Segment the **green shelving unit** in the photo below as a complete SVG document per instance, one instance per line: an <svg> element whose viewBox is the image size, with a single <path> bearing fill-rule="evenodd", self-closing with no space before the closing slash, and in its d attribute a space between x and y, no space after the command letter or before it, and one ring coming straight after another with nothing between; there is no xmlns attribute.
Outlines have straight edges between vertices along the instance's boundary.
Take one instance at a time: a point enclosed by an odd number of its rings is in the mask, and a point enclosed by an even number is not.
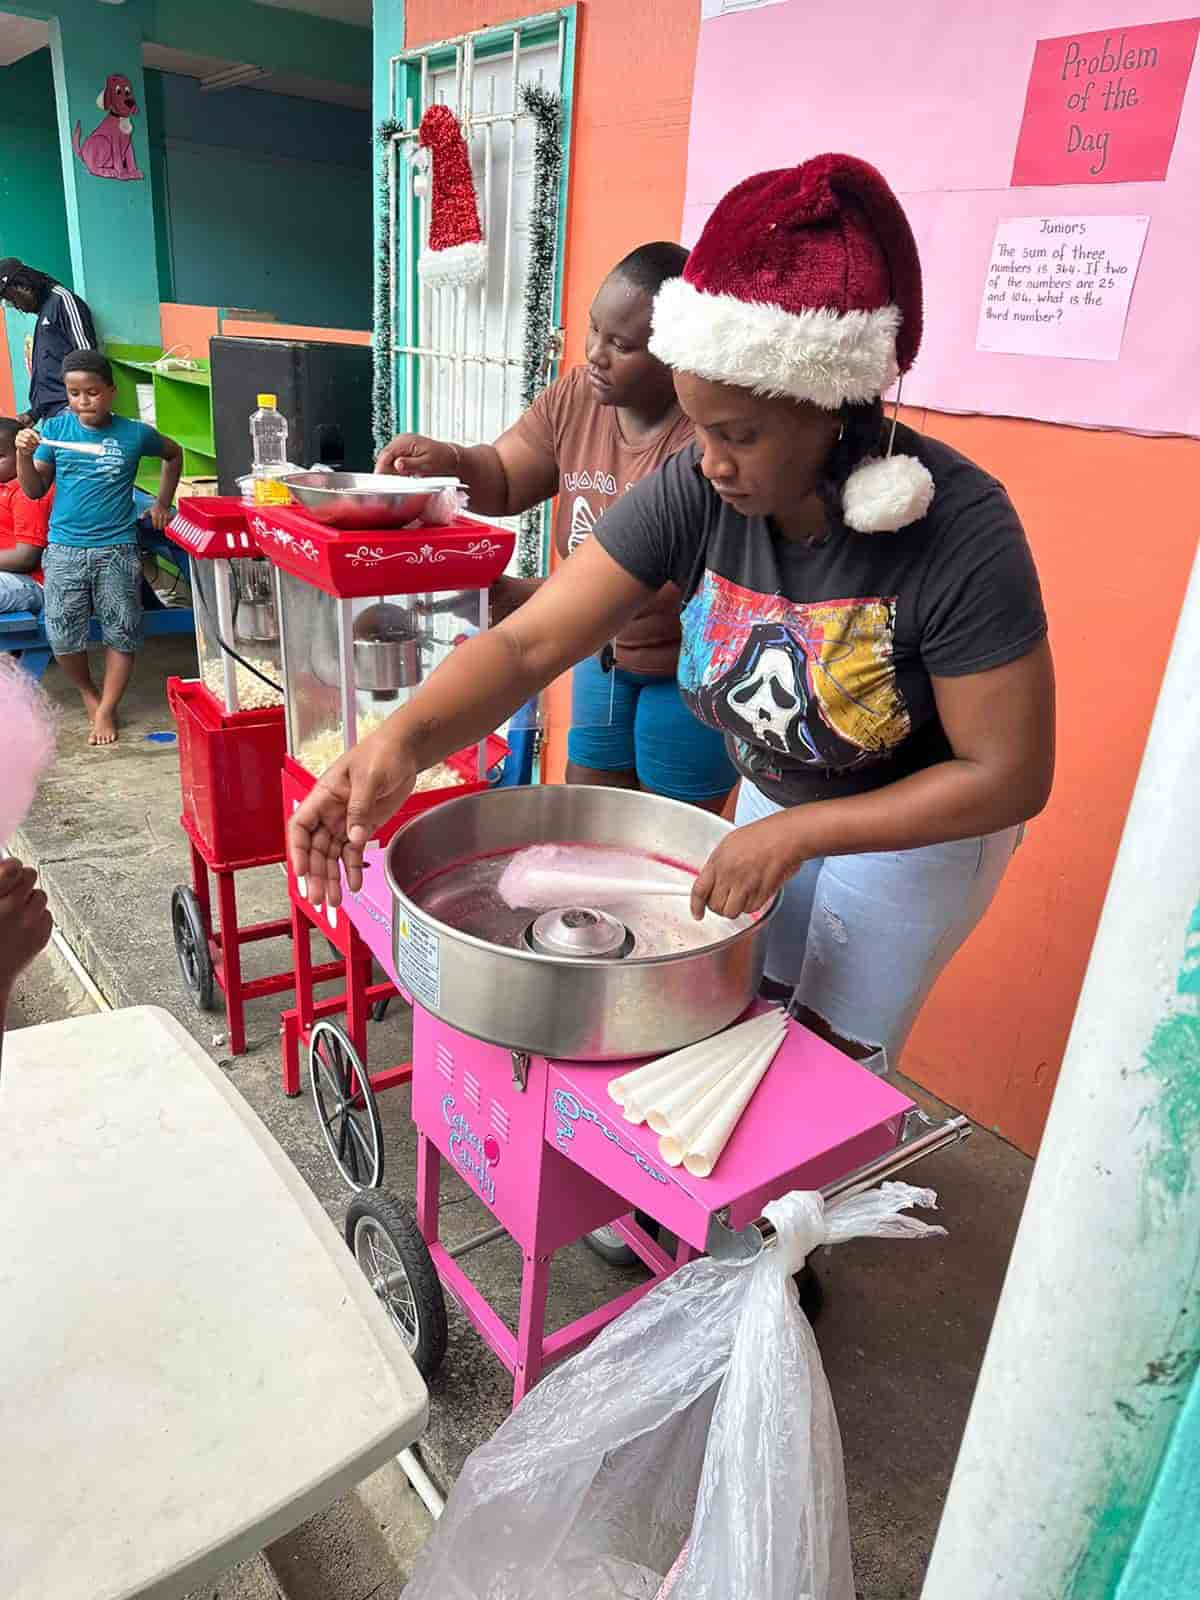
<svg viewBox="0 0 1200 1600"><path fill-rule="evenodd" d="M117 391L117 413L137 420L140 416L137 387L150 382L154 392L156 426L163 433L177 440L184 450L183 477L214 477L217 471L212 412L211 378L208 360L199 361L197 370L157 370L154 364L164 353L159 347L116 344L105 347L112 364ZM138 486L152 493L158 492L159 464L153 460L144 462L137 477Z"/></svg>

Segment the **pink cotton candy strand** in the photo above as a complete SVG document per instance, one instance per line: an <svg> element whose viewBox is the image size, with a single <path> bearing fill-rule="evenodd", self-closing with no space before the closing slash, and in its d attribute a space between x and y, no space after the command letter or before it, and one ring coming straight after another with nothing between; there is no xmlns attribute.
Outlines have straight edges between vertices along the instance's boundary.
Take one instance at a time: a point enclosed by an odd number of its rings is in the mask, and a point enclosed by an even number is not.
<svg viewBox="0 0 1200 1600"><path fill-rule="evenodd" d="M531 846L514 854L498 880L497 893L511 909L546 910L574 904L597 906L623 901L641 894L691 894L692 878L686 872L621 851L587 846L547 844Z"/></svg>
<svg viewBox="0 0 1200 1600"><path fill-rule="evenodd" d="M38 782L52 759L55 743L55 724L50 704L37 683L10 655L0 653L0 749L3 761L3 772L0 776L0 847L8 846L31 809Z"/></svg>

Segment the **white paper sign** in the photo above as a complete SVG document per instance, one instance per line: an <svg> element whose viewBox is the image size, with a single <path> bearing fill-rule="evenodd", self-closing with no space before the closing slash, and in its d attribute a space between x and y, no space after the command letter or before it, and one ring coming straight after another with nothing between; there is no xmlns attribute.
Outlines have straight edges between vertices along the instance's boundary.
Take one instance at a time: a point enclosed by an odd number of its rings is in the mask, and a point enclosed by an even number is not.
<svg viewBox="0 0 1200 1600"><path fill-rule="evenodd" d="M976 345L978 351L1110 361L1119 359L1127 315L1149 223L1146 215L1003 218L998 222L981 303Z"/></svg>
<svg viewBox="0 0 1200 1600"><path fill-rule="evenodd" d="M786 3L786 0L702 0L702 20L708 20L717 17L770 5Z"/></svg>

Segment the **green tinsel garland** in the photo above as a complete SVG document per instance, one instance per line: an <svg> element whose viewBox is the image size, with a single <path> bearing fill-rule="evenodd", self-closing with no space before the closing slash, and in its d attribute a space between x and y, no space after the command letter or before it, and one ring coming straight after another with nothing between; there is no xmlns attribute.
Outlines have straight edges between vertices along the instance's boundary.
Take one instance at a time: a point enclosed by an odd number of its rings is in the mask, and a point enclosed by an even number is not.
<svg viewBox="0 0 1200 1600"><path fill-rule="evenodd" d="M524 315L522 403L527 408L545 385L553 328L560 179L563 157L561 96L529 83L521 90L521 108L535 123L534 186L530 219L528 269L524 293ZM393 136L402 130L402 124L390 118L379 124L376 136L384 153L379 182L379 218L376 286L372 415L376 449L382 449L395 432L393 352L391 342L391 218L387 155ZM522 516L518 545L518 571L521 576L541 576L543 512L538 507Z"/></svg>
<svg viewBox="0 0 1200 1600"><path fill-rule="evenodd" d="M376 271L373 359L372 420L376 452L381 451L394 435L394 379L391 331L392 278L391 265L392 223L389 182L390 153L392 137L403 130L403 124L391 117L379 123L376 139L383 154L380 170L378 199L379 217Z"/></svg>
<svg viewBox="0 0 1200 1600"><path fill-rule="evenodd" d="M524 330L522 402L527 409L545 384L553 332L559 197L562 160L562 97L536 85L526 83L521 92L521 108L535 123L534 184L530 218L528 267L524 293ZM518 574L523 577L541 576L543 511L539 507L522 515L518 546Z"/></svg>

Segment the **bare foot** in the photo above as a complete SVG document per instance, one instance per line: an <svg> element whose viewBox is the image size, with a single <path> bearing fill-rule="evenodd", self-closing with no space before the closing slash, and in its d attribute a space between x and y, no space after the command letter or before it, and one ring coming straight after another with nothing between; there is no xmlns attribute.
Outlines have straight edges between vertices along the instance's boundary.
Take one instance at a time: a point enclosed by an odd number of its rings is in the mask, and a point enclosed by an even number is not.
<svg viewBox="0 0 1200 1600"><path fill-rule="evenodd" d="M118 725L115 711L111 711L98 703L88 741L89 745L102 746L114 744L118 739Z"/></svg>

